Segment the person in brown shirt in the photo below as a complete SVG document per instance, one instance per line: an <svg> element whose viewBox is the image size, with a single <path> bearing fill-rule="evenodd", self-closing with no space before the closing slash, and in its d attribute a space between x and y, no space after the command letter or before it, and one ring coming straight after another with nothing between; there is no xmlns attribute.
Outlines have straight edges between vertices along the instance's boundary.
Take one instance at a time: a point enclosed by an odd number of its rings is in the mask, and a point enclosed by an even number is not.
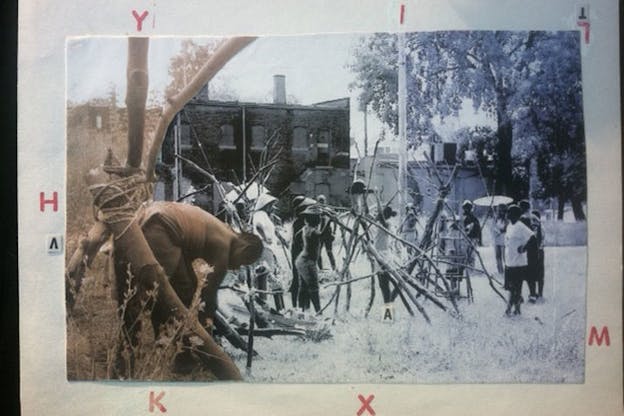
<svg viewBox="0 0 624 416"><path fill-rule="evenodd" d="M183 303L188 307L191 303L198 286L198 280L191 263L196 259L204 259L214 269L207 276L204 286L201 290L201 299L206 305L199 309L198 317L201 324L211 330L217 306L217 293L228 269L232 270L254 263L261 255L263 248L261 240L255 235L248 233L237 233L219 219L198 207L192 205L172 202L155 202L148 205L137 217L145 237L155 257L166 273L173 288ZM121 302L128 290L128 262L123 253L115 252L118 298ZM137 320L141 305L129 304L123 317L127 328L134 328L128 334L128 341L132 345L136 345ZM165 324L171 316L164 316L163 308L154 308L151 317L155 337L158 338L161 325ZM234 366L232 360L224 354L230 362L224 364L222 360L214 360L217 368L215 372L219 378L220 365Z"/></svg>

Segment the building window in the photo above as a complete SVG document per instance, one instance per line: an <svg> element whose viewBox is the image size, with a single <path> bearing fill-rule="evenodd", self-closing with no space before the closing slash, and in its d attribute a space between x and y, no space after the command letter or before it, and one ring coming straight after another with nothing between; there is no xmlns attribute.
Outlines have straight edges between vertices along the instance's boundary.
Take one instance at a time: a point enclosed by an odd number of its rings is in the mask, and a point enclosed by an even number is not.
<svg viewBox="0 0 624 416"><path fill-rule="evenodd" d="M322 130L317 139L317 164L319 165L326 166L330 164L330 153L329 149L330 143L330 132L326 130Z"/></svg>
<svg viewBox="0 0 624 416"><path fill-rule="evenodd" d="M254 150L260 150L264 149L265 145L266 138L265 127L258 125L252 127L251 133L252 139L251 148Z"/></svg>
<svg viewBox="0 0 624 416"><path fill-rule="evenodd" d="M219 147L227 149L235 149L234 136L234 130L232 125L227 124L221 126L220 130Z"/></svg>
<svg viewBox="0 0 624 416"><path fill-rule="evenodd" d="M302 152L308 152L309 148L308 137L308 133L306 128L302 127L295 127L293 131L293 141L292 150Z"/></svg>
<svg viewBox="0 0 624 416"><path fill-rule="evenodd" d="M191 134L191 130L189 125L181 125L180 134L180 143L181 147L186 147L184 148L192 147Z"/></svg>
<svg viewBox="0 0 624 416"><path fill-rule="evenodd" d="M102 128L102 116L100 115L96 115L95 121L96 129L98 129L98 130Z"/></svg>

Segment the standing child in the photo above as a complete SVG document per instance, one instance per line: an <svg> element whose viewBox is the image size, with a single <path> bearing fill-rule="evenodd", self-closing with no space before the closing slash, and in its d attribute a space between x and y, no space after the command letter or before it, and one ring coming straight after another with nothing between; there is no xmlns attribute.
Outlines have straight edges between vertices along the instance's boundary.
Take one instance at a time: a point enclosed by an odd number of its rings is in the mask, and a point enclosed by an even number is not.
<svg viewBox="0 0 624 416"><path fill-rule="evenodd" d="M521 314L520 307L522 300L522 284L526 277L528 267L527 254L526 255L527 247L531 241L535 239L533 232L519 220L521 215L521 210L517 205L513 205L508 208L507 215L510 222L505 233L505 257L506 261L505 274L505 289L510 292L507 308L505 313L509 316L512 312L512 306L514 309L513 313L517 315Z"/></svg>
<svg viewBox="0 0 624 416"><path fill-rule="evenodd" d="M499 204L497 207L496 214L491 228L494 247L498 273L502 275L504 274L505 258L504 254L505 248L505 232L507 227L508 221L506 217L507 211L507 204Z"/></svg>

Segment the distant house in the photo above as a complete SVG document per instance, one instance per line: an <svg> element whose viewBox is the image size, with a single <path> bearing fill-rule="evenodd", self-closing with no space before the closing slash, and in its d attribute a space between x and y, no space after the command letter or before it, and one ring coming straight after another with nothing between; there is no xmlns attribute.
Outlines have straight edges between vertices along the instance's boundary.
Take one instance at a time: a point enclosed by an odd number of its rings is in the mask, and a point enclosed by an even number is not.
<svg viewBox="0 0 624 416"><path fill-rule="evenodd" d="M167 132L160 158L161 165L170 170L171 176L161 175L162 179L156 188L155 199L177 199L181 197L190 189L206 189L195 199L199 205L211 211L215 210L220 200L220 195L211 185L209 180L192 167L175 157L176 152L212 172L221 181L236 184L252 179L259 168L265 153L265 160L277 156L279 161L270 173L265 185L273 195L278 197L287 193L301 193L311 195L322 193L327 196L330 203L347 204L349 199L345 191L351 182L349 167L350 130L349 125L349 97L309 105L287 104L284 77L278 74L274 78L274 103L229 102L210 100L207 94L207 88L202 89L177 115Z"/></svg>
<svg viewBox="0 0 624 416"><path fill-rule="evenodd" d="M493 185L491 178L482 176L479 168L476 163L472 163L471 154L457 158L457 145L453 143L438 143L427 146L426 153L435 166L437 174L446 181L455 166L457 170L454 180L451 184L451 190L447 197L447 202L450 207L458 212L461 204L465 199L472 200L481 197L492 191ZM408 200L425 213L432 213L438 196L438 180L431 164L424 157L417 161L410 157L407 166L407 185ZM382 192L382 200L386 202L392 199L391 205L397 210L401 209L396 194L398 190L398 154L390 149L380 148L375 161L370 187ZM354 173L368 183L368 176L373 159L372 155L362 158Z"/></svg>
<svg viewBox="0 0 624 416"><path fill-rule="evenodd" d="M68 143L74 143L78 144L85 140L98 141L103 147L112 147L118 157L123 160L127 151L127 108L116 106L116 100L114 96L106 99L93 99L85 103L69 105L67 109L67 125ZM145 117L145 136L149 137L154 130L162 109L158 107L146 108ZM67 149L79 153L85 150L78 145L76 149ZM102 152L102 162L107 153Z"/></svg>

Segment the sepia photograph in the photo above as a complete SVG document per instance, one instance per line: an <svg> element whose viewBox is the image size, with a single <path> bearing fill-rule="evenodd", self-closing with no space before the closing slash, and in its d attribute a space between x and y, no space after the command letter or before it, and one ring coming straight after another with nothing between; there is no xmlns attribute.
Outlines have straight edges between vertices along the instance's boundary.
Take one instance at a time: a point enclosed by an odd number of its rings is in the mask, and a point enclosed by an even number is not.
<svg viewBox="0 0 624 416"><path fill-rule="evenodd" d="M585 377L587 246L587 175L581 63L581 34L577 31L436 31L396 33L358 33L249 37L74 37L66 40L66 234L65 243L66 357L67 380L240 381L255 383L584 383Z"/></svg>

